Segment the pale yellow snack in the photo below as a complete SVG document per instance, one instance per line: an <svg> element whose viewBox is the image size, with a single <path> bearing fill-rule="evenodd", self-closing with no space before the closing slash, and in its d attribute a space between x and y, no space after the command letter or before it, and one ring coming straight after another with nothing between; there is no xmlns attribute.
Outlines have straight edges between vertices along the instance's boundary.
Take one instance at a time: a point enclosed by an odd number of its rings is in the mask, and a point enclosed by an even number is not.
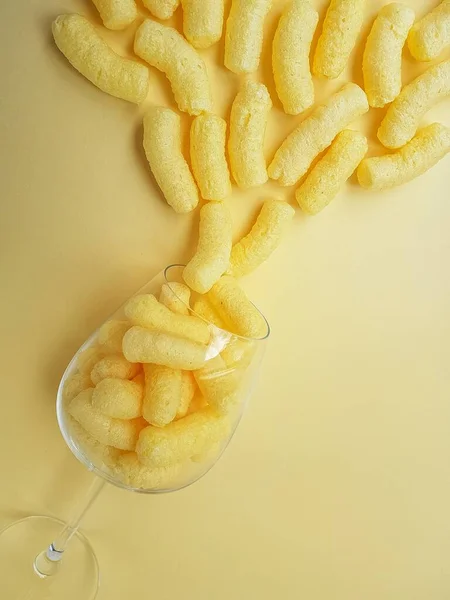
<svg viewBox="0 0 450 600"><path fill-rule="evenodd" d="M196 117L193 121L190 132L190 153L193 172L202 196L205 200L220 201L231 194L231 184L229 171L225 155L226 133L226 121L216 115L210 114L205 114Z"/></svg>
<svg viewBox="0 0 450 600"><path fill-rule="evenodd" d="M275 83L278 96L287 114L296 115L301 113L313 105L315 96L310 67L310 50L313 37L319 18L318 13L312 6L309 0L292 0L286 7L282 14L274 37L272 49L272 64Z"/></svg>
<svg viewBox="0 0 450 600"><path fill-rule="evenodd" d="M268 326L264 318L254 305L253 305L235 279L229 276L223 276L212 288L208 295L209 299L218 313L229 325L229 330L238 335L254 338L264 338L268 332Z"/></svg>
<svg viewBox="0 0 450 600"><path fill-rule="evenodd" d="M180 0L143 0L144 6L149 10L151 14L158 18L162 20L166 20L172 17L173 14L180 4Z"/></svg>
<svg viewBox="0 0 450 600"><path fill-rule="evenodd" d="M265 19L271 8L272 0L233 0L226 25L225 48L224 64L231 71L235 73L252 73L258 69L263 41L263 28Z"/></svg>
<svg viewBox="0 0 450 600"><path fill-rule="evenodd" d="M279 245L284 234L295 213L294 209L286 202L275 200L266 200L249 234L244 237L236 244L232 248L229 267L227 273L232 276L238 278L251 272L269 258Z"/></svg>
<svg viewBox="0 0 450 600"><path fill-rule="evenodd" d="M206 401L197 387L196 392L192 400L188 410L187 415L192 414L200 410L201 409L206 408L208 405Z"/></svg>
<svg viewBox="0 0 450 600"><path fill-rule="evenodd" d="M98 342L102 350L106 353L122 353L122 341L124 335L131 325L128 321L122 321L113 319L113 320L108 321L101 326L98 336Z"/></svg>
<svg viewBox="0 0 450 600"><path fill-rule="evenodd" d="M196 48L202 49L207 48L214 44L221 38L223 25L224 13L224 0L181 0L183 11L183 32L188 41Z"/></svg>
<svg viewBox="0 0 450 600"><path fill-rule="evenodd" d="M68 403L74 398L82 391L93 386L90 378L90 374L79 373L75 373L67 378L64 384L62 396L64 403Z"/></svg>
<svg viewBox="0 0 450 600"><path fill-rule="evenodd" d="M293 185L307 172L315 158L332 143L337 134L349 125L353 121L369 110L366 94L359 86L353 83L347 83L324 103L316 107L311 115L303 121L286 139L277 151L268 169L269 176L283 186Z"/></svg>
<svg viewBox="0 0 450 600"><path fill-rule="evenodd" d="M127 361L122 355L116 354L118 355L108 355L100 359L93 367L90 374L92 382L96 385L102 380L106 378L131 379L135 377L139 370L139 366Z"/></svg>
<svg viewBox="0 0 450 600"><path fill-rule="evenodd" d="M402 52L408 33L415 19L415 13L413 9L403 4L394 2L383 7L378 14L367 39L363 57L363 64L364 86L370 106L375 107L383 107L394 100L400 93L402 86Z"/></svg>
<svg viewBox="0 0 450 600"><path fill-rule="evenodd" d="M146 99L149 86L149 72L145 66L135 61L122 57L115 53L99 35L96 28L83 16L76 14L59 15L52 24L52 31L55 42L59 49L72 65L76 69L90 81L104 92L116 97L139 104Z"/></svg>
<svg viewBox="0 0 450 600"><path fill-rule="evenodd" d="M242 396L240 392L240 385L244 373L243 369L231 367L227 366L223 358L220 355L208 361L202 369L194 372L194 377L201 392L208 405L222 414L226 414L237 406Z"/></svg>
<svg viewBox="0 0 450 600"><path fill-rule="evenodd" d="M420 130L412 140L395 153L377 157L366 158L360 164L357 173L359 182L362 187L374 190L383 190L404 184L421 175L432 167L450 151L450 129L439 123L434 123Z"/></svg>
<svg viewBox="0 0 450 600"><path fill-rule="evenodd" d="M226 418L219 416L211 407L207 407L171 423L164 428L148 427L141 431L136 448L136 452L140 462L152 468L165 467L182 462L194 455L204 452L215 443L224 439L229 434L229 424Z"/></svg>
<svg viewBox="0 0 450 600"><path fill-rule="evenodd" d="M144 392L144 386L138 382L115 378L105 378L97 384L92 395L92 404L93 408L110 417L121 419L133 419L142 416L142 408Z"/></svg>
<svg viewBox="0 0 450 600"><path fill-rule="evenodd" d="M124 29L137 19L138 13L135 0L92 0L98 11L105 27L112 30L119 30Z"/></svg>
<svg viewBox="0 0 450 600"><path fill-rule="evenodd" d="M423 117L432 106L450 94L450 59L431 67L421 75L403 88L400 94L390 106L378 130L378 138L385 147L395 149L402 147L414 137Z"/></svg>
<svg viewBox="0 0 450 600"><path fill-rule="evenodd" d="M116 448L102 444L95 439L71 416L67 414L68 424L68 431L74 443L78 447L88 460L100 468L105 467L109 469L113 469L122 451Z"/></svg>
<svg viewBox="0 0 450 600"><path fill-rule="evenodd" d="M231 214L227 206L221 203L208 203L203 206L200 212L199 237L196 252L183 271L183 279L191 289L202 294L208 292L211 288L225 272L229 263L232 244L232 227Z"/></svg>
<svg viewBox="0 0 450 600"><path fill-rule="evenodd" d="M246 80L237 94L231 108L228 150L231 169L234 179L240 188L245 189L264 184L268 179L264 149L264 140L268 116L272 106L272 102L267 89L263 84L252 81Z"/></svg>
<svg viewBox="0 0 450 600"><path fill-rule="evenodd" d="M368 148L367 138L359 131L345 130L338 135L325 155L312 169L301 186L296 190L296 199L303 211L311 215L315 215L327 206L333 199L355 170L367 152Z"/></svg>
<svg viewBox="0 0 450 600"><path fill-rule="evenodd" d="M159 427L163 427L175 419L180 403L182 397L183 377L183 371L164 366L153 364L144 364L145 384L145 393L143 407L143 415L146 421L152 425Z"/></svg>
<svg viewBox="0 0 450 600"><path fill-rule="evenodd" d="M161 303L151 294L143 294L131 298L124 307L125 314L132 324L169 333L204 344L208 344L210 337L210 333L208 325L200 319L194 316L186 315L175 313Z"/></svg>
<svg viewBox="0 0 450 600"><path fill-rule="evenodd" d="M354 47L363 22L366 0L331 0L325 18L322 31L317 44L313 64L313 72L315 76L333 79L338 77L346 67L350 54Z"/></svg>
<svg viewBox="0 0 450 600"><path fill-rule="evenodd" d="M143 144L146 156L153 174L168 204L178 213L189 213L197 206L199 199L197 187L189 167L182 153L181 144L180 116L172 110L162 107L153 107L145 114L143 122L144 130Z"/></svg>
<svg viewBox="0 0 450 600"><path fill-rule="evenodd" d="M222 329L226 329L226 323L219 315L212 305L207 296L199 296L195 301L193 309L195 313L208 322L211 323L217 327Z"/></svg>
<svg viewBox="0 0 450 600"><path fill-rule="evenodd" d="M174 464L167 467L150 468L140 463L136 452L128 452L120 455L115 462L115 472L119 479L127 486L138 489L158 489L170 487L170 484L178 477L182 464Z"/></svg>
<svg viewBox="0 0 450 600"><path fill-rule="evenodd" d="M172 282L169 284L163 284L160 293L159 301L173 312L185 315L190 315L189 307L191 292L188 286L180 282Z"/></svg>
<svg viewBox="0 0 450 600"><path fill-rule="evenodd" d="M136 33L134 47L135 53L141 58L164 73L170 81L173 93L179 109L192 115L197 115L203 112L210 112L212 107L212 101L210 85L206 68L204 61L194 48L174 29L148 19L141 24Z"/></svg>
<svg viewBox="0 0 450 600"><path fill-rule="evenodd" d="M198 390L197 385L192 372L188 371L181 371L182 375L182 383L180 399L179 404L176 415L176 419L183 418L187 414L192 403L194 397Z"/></svg>
<svg viewBox="0 0 450 600"><path fill-rule="evenodd" d="M420 61L429 61L437 58L450 43L450 0L443 0L437 7L420 20L415 23L410 32L408 38L408 43L409 49L413 57Z"/></svg>
<svg viewBox="0 0 450 600"><path fill-rule="evenodd" d="M112 418L103 414L92 406L92 395L94 390L91 388L83 391L71 401L68 410L69 414L77 421L89 435L102 444L123 450L134 450L140 432L145 426L143 419L125 420Z"/></svg>
<svg viewBox="0 0 450 600"><path fill-rule="evenodd" d="M99 360L105 356L105 352L100 348L96 346L92 346L87 348L81 352L77 356L77 365L78 371L82 374L86 374L90 375L91 371L94 366Z"/></svg>
<svg viewBox="0 0 450 600"><path fill-rule="evenodd" d="M232 337L230 341L220 354L225 363L228 368L237 368L244 369L249 366L255 353L256 349L255 342L251 340L247 340L239 337Z"/></svg>
<svg viewBox="0 0 450 600"><path fill-rule="evenodd" d="M125 356L130 362L137 363L152 363L167 366L176 369L193 370L201 368L204 364L207 351L207 346L187 339L181 338L175 335L159 331L153 331L137 326L132 328L124 335L123 346L123 351Z"/></svg>

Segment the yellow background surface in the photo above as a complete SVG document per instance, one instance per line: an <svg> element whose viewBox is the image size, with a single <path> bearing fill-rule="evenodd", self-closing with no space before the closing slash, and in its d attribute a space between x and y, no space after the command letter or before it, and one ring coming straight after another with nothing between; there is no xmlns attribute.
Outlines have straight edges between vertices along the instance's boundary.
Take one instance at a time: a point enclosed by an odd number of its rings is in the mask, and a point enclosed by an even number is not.
<svg viewBox="0 0 450 600"><path fill-rule="evenodd" d="M450 176L449 157L417 181L384 194L364 192L352 181L334 202L317 217L307 218L298 211L289 235L275 255L246 281L247 288L270 320L273 331L260 380L247 413L231 446L216 467L199 483L179 493L157 497L139 496L108 486L85 519L84 528L97 553L103 575L99 600L133 598L217 600L270 600L275 598L320 600L447 600L450 596L450 372ZM73 70L52 43L50 23L58 13L78 11L99 22L92 5L85 0L1 2L1 167L2 196L0 230L2 290L0 465L0 527L21 516L40 513L66 518L77 494L83 492L91 477L68 451L57 428L54 404L59 377L78 346L126 299L166 265L188 259L195 243L198 214L178 216L165 204L152 179L141 147L143 111L152 102L174 106L170 88L163 75L151 68L151 92L141 108L103 94ZM268 42L285 1L276 2L268 21L260 78L269 86L274 103L268 130L266 149L268 159L300 118L284 116L274 91ZM246 232L263 199L274 194L293 202L293 190L270 185L246 194L235 190L230 201L237 239ZM208 62L216 111L227 116L240 79L223 69L223 43L203 52ZM371 20L384 1L369 0L366 23L346 74L338 82L316 83L317 99L324 98L349 79L361 83L361 51ZM371 154L382 151L373 134L384 111L374 110L355 125L370 133ZM124 33L104 33L113 46L131 53L134 26ZM432 110L425 120L450 123L448 100ZM406 54L404 76L405 82L425 69ZM408 0L421 16L437 1ZM185 134L191 118L182 115ZM325 2L315 2L323 17ZM173 21L180 27L180 10Z"/></svg>

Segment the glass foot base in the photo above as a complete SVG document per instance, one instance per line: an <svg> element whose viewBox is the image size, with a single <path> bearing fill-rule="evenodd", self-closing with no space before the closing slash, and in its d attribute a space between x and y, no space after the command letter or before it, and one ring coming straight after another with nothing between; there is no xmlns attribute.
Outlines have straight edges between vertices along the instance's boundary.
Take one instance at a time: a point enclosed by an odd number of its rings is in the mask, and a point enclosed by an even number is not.
<svg viewBox="0 0 450 600"><path fill-rule="evenodd" d="M64 522L49 517L39 516L31 516L11 524L0 532L0 598L6 600L73 600L93 600L97 594L99 583L99 573L97 560L88 540L78 531L71 540L55 576L43 578L38 576L33 567L36 558L57 536L64 526Z"/></svg>

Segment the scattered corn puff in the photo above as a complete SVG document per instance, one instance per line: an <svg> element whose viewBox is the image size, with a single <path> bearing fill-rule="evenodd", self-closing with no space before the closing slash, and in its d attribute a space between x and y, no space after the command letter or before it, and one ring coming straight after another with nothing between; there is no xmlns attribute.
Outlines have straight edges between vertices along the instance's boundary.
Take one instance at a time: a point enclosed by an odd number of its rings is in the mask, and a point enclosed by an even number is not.
<svg viewBox="0 0 450 600"><path fill-rule="evenodd" d="M121 419L134 419L142 415L142 407L144 391L144 386L135 381L113 378L104 378L96 386L92 395L92 404L93 408L110 417Z"/></svg>
<svg viewBox="0 0 450 600"><path fill-rule="evenodd" d="M258 69L263 41L263 27L265 19L270 10L272 4L272 0L232 0L232 5L226 25L225 48L224 64L229 70L235 73L252 73Z"/></svg>
<svg viewBox="0 0 450 600"><path fill-rule="evenodd" d="M145 394L143 408L143 415L146 421L151 424L158 427L163 427L172 421L176 417L182 396L183 378L183 371L159 365L148 364L144 365L145 381Z"/></svg>
<svg viewBox="0 0 450 600"><path fill-rule="evenodd" d="M237 406L241 398L240 385L243 375L243 370L238 368L229 368L221 356L217 356L206 363L204 367L198 371L194 371L194 376L198 386L203 396L209 405L220 413L225 414Z"/></svg>
<svg viewBox="0 0 450 600"><path fill-rule="evenodd" d="M219 315L216 310L215 310L206 296L199 296L195 302L193 309L196 314L208 322L211 323L217 327L223 329L225 329L227 326L225 322Z"/></svg>
<svg viewBox="0 0 450 600"><path fill-rule="evenodd" d="M441 53L450 43L450 0L443 0L439 5L422 19L415 23L409 34L408 41L408 46L413 57L420 61L429 61L437 58Z"/></svg>
<svg viewBox="0 0 450 600"><path fill-rule="evenodd" d="M450 95L450 59L431 67L408 85L404 87L400 94L389 107L378 131L378 137L382 144L388 148L394 149L402 147L413 138L425 113L437 102Z"/></svg>
<svg viewBox="0 0 450 600"><path fill-rule="evenodd" d="M95 386L102 380L108 378L127 379L131 379L136 376L139 370L139 366L127 361L122 355L108 355L98 361L91 370L91 379Z"/></svg>
<svg viewBox="0 0 450 600"><path fill-rule="evenodd" d="M232 226L230 210L223 203L208 203L202 207L200 213L199 236L196 252L183 271L183 278L189 287L199 293L207 293L227 269L229 263L232 244Z"/></svg>
<svg viewBox="0 0 450 600"><path fill-rule="evenodd" d="M237 278L245 275L251 272L270 257L273 252L279 245L287 227L293 217L295 211L290 205L285 202L276 200L267 200L263 205L258 217L249 234L243 238L233 246L230 258L230 264L227 273Z"/></svg>
<svg viewBox="0 0 450 600"><path fill-rule="evenodd" d="M220 201L231 193L231 187L230 176L225 155L226 131L226 121L218 116L210 114L205 114L197 117L193 120L190 132L190 153L193 172L202 196L205 200Z"/></svg>
<svg viewBox="0 0 450 600"><path fill-rule="evenodd" d="M327 153L313 168L302 185L296 190L296 199L303 211L312 215L317 214L331 202L347 179L351 176L367 152L368 148L367 138L360 132L349 130L343 130L335 139Z"/></svg>
<svg viewBox="0 0 450 600"><path fill-rule="evenodd" d="M124 334L131 326L129 322L117 320L110 320L103 324L100 328L98 336L98 342L101 347L101 350L107 353L122 353L122 342Z"/></svg>
<svg viewBox="0 0 450 600"><path fill-rule="evenodd" d="M149 10L151 14L158 18L162 20L166 20L172 17L173 14L179 5L181 0L143 0L144 6Z"/></svg>
<svg viewBox="0 0 450 600"><path fill-rule="evenodd" d="M189 316L173 312L168 308L162 304L151 294L144 294L133 297L129 300L125 306L124 310L127 317L134 325L162 331L180 336L201 343L208 344L210 337L210 333L208 325L198 318L194 316Z"/></svg>
<svg viewBox="0 0 450 600"><path fill-rule="evenodd" d="M162 429L150 426L141 431L136 448L136 452L140 462L152 468L165 467L182 462L194 455L204 452L215 443L226 438L229 432L229 422L223 417L218 416L215 411L208 407L171 423Z"/></svg>
<svg viewBox="0 0 450 600"><path fill-rule="evenodd" d="M258 310L250 301L235 279L229 276L223 276L212 288L208 295L208 297L220 316L228 323L232 332L238 335L254 338L264 338L268 332L268 326L264 318Z"/></svg>
<svg viewBox="0 0 450 600"><path fill-rule="evenodd" d="M394 2L383 7L378 14L366 42L363 59L364 87L371 107L383 107L394 100L400 93L402 86L402 52L409 30L414 22L415 16L414 10L405 5Z"/></svg>
<svg viewBox="0 0 450 600"><path fill-rule="evenodd" d="M134 22L138 15L135 0L92 0L98 11L105 27L112 30L120 30L125 28L133 22Z"/></svg>
<svg viewBox="0 0 450 600"><path fill-rule="evenodd" d="M74 398L82 391L93 386L90 378L90 374L76 373L67 378L64 384L62 395L64 403L67 404Z"/></svg>
<svg viewBox="0 0 450 600"><path fill-rule="evenodd" d="M292 115L300 114L314 104L314 88L310 68L310 49L312 40L318 21L318 14L308 0L293 0L285 9L280 19L273 42L272 53L272 60L274 77L277 93L285 112Z"/></svg>
<svg viewBox="0 0 450 600"><path fill-rule="evenodd" d="M71 416L79 422L89 435L102 444L123 450L134 450L140 432L145 425L142 419L126 420L112 418L103 414L92 406L92 401L93 389L91 388L81 392L77 397L72 400L69 406L68 411Z"/></svg>
<svg viewBox="0 0 450 600"><path fill-rule="evenodd" d="M316 76L334 79L338 77L346 67L350 54L354 47L363 22L366 0L331 0L325 18L322 31L317 44L313 64L313 72Z"/></svg>
<svg viewBox="0 0 450 600"><path fill-rule="evenodd" d="M359 166L357 173L359 182L362 187L377 190L383 190L406 183L426 172L450 151L450 129L439 123L434 123L418 131L417 135L407 144L395 153L383 156L364 159Z"/></svg>
<svg viewBox="0 0 450 600"><path fill-rule="evenodd" d="M87 19L77 14L59 15L53 23L52 30L55 42L59 49L73 66L77 70L101 90L113 96L138 104L144 101L147 95L149 86L149 71L144 65L117 55L98 34L96 29Z"/></svg>
<svg viewBox="0 0 450 600"><path fill-rule="evenodd" d="M123 483L128 487L139 489L159 489L169 487L176 479L181 469L181 464L174 464L167 467L150 468L140 463L136 452L127 452L118 457L115 464L115 472L119 479Z"/></svg>
<svg viewBox="0 0 450 600"><path fill-rule="evenodd" d="M183 11L183 32L188 41L196 48L207 48L214 44L221 38L223 25L224 13L224 0L181 0Z"/></svg>
<svg viewBox="0 0 450 600"><path fill-rule="evenodd" d="M160 302L174 312L179 314L188 315L190 314L189 307L191 291L185 284L178 282L172 282L169 284L163 284L161 290L159 300Z"/></svg>
<svg viewBox="0 0 450 600"><path fill-rule="evenodd" d="M205 111L210 112L212 106L211 91L205 64L202 58L190 44L174 29L151 20L146 19L136 32L134 47L135 53L141 58L159 70L165 73L171 84L175 99L180 110L196 116Z"/></svg>
<svg viewBox="0 0 450 600"><path fill-rule="evenodd" d="M132 328L124 335L123 346L123 351L125 356L130 362L137 363L152 363L160 365L164 365L175 369L194 370L201 368L204 364L207 350L207 346L196 342L163 332L150 330L137 326Z"/></svg>
<svg viewBox="0 0 450 600"><path fill-rule="evenodd" d="M334 94L323 104L316 107L311 115L307 118L287 137L278 150L268 170L269 176L284 186L293 185L306 173L314 159L329 146L338 133L348 126L354 120L368 111L369 107L365 93L358 85L349 82L341 90Z"/></svg>
<svg viewBox="0 0 450 600"><path fill-rule="evenodd" d="M188 165L182 154L181 147L180 118L178 114L166 108L160 107L154 107L145 114L143 122L144 126L144 136L143 143L146 156L155 179L161 189L168 204L178 213L186 213L192 211L197 205L199 200L197 187Z"/></svg>
<svg viewBox="0 0 450 600"><path fill-rule="evenodd" d="M232 106L230 118L230 130L228 148L231 170L234 178L238 186L243 189L264 184L268 178L264 153L264 139L268 117L272 104L267 88L262 84L247 80L237 94Z"/></svg>

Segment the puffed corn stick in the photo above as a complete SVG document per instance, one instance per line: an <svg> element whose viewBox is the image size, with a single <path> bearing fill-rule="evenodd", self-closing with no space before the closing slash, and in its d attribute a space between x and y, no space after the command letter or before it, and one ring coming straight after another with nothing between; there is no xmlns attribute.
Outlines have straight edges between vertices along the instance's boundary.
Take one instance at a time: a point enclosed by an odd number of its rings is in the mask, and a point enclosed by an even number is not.
<svg viewBox="0 0 450 600"><path fill-rule="evenodd" d="M323 158L313 168L302 185L296 190L296 199L303 211L312 215L317 214L331 202L347 179L351 176L367 152L368 148L367 138L359 131L343 130L336 138Z"/></svg>
<svg viewBox="0 0 450 600"><path fill-rule="evenodd" d="M138 104L144 101L147 95L149 86L149 72L145 66L135 61L122 57L115 53L99 35L96 28L85 18L77 14L59 15L52 24L52 30L55 43L74 68L95 85L103 91L113 96Z"/></svg>
<svg viewBox="0 0 450 600"><path fill-rule="evenodd" d="M134 419L142 415L142 406L144 391L144 386L138 382L115 378L105 378L98 383L95 388L92 395L92 407L103 414L114 418L123 419Z"/></svg>
<svg viewBox="0 0 450 600"><path fill-rule="evenodd" d="M120 30L125 28L137 19L138 13L135 0L92 0L98 11L105 27L112 30Z"/></svg>
<svg viewBox="0 0 450 600"><path fill-rule="evenodd" d="M159 300L160 302L174 312L179 314L188 315L190 314L189 307L191 292L188 286L180 282L172 282L169 284L163 284L161 290Z"/></svg>
<svg viewBox="0 0 450 600"><path fill-rule="evenodd" d="M224 13L224 0L181 0L183 11L183 32L188 41L196 48L204 49L209 47L214 44L221 38L223 25Z"/></svg>
<svg viewBox="0 0 450 600"><path fill-rule="evenodd" d="M128 321L110 320L105 323L99 328L98 341L102 351L106 353L122 353L122 342L125 332L129 329L131 325Z"/></svg>
<svg viewBox="0 0 450 600"><path fill-rule="evenodd" d="M193 309L196 314L208 322L211 323L217 327L222 329L226 329L227 325L210 303L207 296L199 296L194 303Z"/></svg>
<svg viewBox="0 0 450 600"><path fill-rule="evenodd" d="M162 20L166 20L172 17L173 14L179 5L181 0L143 0L144 6L149 10L151 14L158 18Z"/></svg>
<svg viewBox="0 0 450 600"><path fill-rule="evenodd" d="M450 0L443 0L439 5L422 19L415 23L409 34L408 41L408 45L411 53L416 60L423 61L429 61L438 57L441 53L450 43Z"/></svg>
<svg viewBox="0 0 450 600"><path fill-rule="evenodd" d="M127 452L119 456L115 462L115 472L120 480L128 487L132 487L138 489L159 489L169 487L179 474L181 468L181 464L174 464L167 467L150 468L140 463L136 452Z"/></svg>
<svg viewBox="0 0 450 600"><path fill-rule="evenodd" d="M144 365L145 381L145 393L143 407L143 415L146 421L151 424L158 427L163 427L175 419L181 406L186 413L193 396L194 388L188 384L192 381L192 375L186 371L182 371L159 365L148 364Z"/></svg>
<svg viewBox="0 0 450 600"><path fill-rule="evenodd" d="M96 385L102 380L108 378L127 379L131 379L136 376L139 370L139 366L127 361L123 355L107 355L99 360L93 367L90 374L92 382Z"/></svg>

